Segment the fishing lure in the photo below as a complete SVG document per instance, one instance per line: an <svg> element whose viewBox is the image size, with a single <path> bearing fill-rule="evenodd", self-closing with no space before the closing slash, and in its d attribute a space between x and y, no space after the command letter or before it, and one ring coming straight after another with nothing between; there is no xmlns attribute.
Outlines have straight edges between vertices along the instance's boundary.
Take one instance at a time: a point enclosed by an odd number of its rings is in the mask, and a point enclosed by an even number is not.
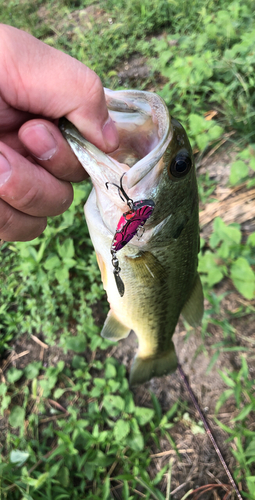
<svg viewBox="0 0 255 500"><path fill-rule="evenodd" d="M155 204L153 200L145 200L133 201L124 190L122 180L125 173L120 177L120 186L114 183L106 182L106 187L108 190L108 185L111 184L118 188L120 198L128 205L130 210L122 214L122 215L117 225L116 231L111 246L112 263L114 268L113 272L118 290L121 297L124 295L125 287L120 275L121 269L119 265L119 261L115 253L120 250L136 235L138 235L139 230L142 229L145 223L152 214Z"/></svg>

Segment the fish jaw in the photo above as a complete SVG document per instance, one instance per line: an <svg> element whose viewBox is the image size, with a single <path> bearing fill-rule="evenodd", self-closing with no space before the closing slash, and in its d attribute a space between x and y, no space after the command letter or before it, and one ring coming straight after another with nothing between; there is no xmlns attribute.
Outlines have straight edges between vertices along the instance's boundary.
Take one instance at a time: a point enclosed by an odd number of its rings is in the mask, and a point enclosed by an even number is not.
<svg viewBox="0 0 255 500"><path fill-rule="evenodd" d="M120 147L109 156L104 153L84 139L77 129L65 118L60 120L60 129L67 140L74 153L90 176L96 191L98 207L106 225L113 235L122 213L127 212L128 206L121 200L117 187L120 183L120 179L124 173L123 185L128 194L134 201L153 198L153 189L157 184L160 173L163 167L162 160L162 155L166 149L172 133L169 113L163 100L155 94L141 91L113 91L105 90L107 103L110 115L114 121L120 136ZM128 161L132 155L135 163L128 165ZM139 181L146 177L146 182Z"/></svg>

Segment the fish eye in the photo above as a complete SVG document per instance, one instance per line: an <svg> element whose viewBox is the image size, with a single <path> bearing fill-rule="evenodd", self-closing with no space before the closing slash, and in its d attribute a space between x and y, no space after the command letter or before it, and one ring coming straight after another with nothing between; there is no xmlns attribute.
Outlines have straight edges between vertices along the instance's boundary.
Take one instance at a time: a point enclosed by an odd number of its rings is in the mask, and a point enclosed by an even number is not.
<svg viewBox="0 0 255 500"><path fill-rule="evenodd" d="M172 161L168 170L169 177L179 178L183 177L189 172L192 165L192 161L188 153L184 152L181 152L177 154L177 155Z"/></svg>

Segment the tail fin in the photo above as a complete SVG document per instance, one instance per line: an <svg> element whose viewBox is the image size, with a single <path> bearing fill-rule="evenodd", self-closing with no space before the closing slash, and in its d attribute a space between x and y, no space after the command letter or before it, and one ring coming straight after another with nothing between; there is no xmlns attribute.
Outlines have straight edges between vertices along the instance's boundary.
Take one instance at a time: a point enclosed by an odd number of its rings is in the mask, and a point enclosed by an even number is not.
<svg viewBox="0 0 255 500"><path fill-rule="evenodd" d="M135 358L131 367L130 376L130 385L132 386L144 383L148 381L154 377L160 377L171 373L175 371L177 367L178 362L173 342L169 350L156 357L143 358L139 356L139 351Z"/></svg>

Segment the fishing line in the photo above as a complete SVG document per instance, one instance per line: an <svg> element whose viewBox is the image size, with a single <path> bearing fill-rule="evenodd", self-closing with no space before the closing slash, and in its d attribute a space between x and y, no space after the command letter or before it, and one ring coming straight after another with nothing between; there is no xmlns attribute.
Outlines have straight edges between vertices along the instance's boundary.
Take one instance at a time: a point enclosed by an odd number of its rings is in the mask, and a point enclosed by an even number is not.
<svg viewBox="0 0 255 500"><path fill-rule="evenodd" d="M243 499L231 473L226 463L215 439L204 415L200 407L192 389L189 384L187 377L184 372L181 365L178 362L178 370L182 380L196 409L197 410L202 421L207 434L212 443L215 450L223 467L236 494L239 500L243 500Z"/></svg>

